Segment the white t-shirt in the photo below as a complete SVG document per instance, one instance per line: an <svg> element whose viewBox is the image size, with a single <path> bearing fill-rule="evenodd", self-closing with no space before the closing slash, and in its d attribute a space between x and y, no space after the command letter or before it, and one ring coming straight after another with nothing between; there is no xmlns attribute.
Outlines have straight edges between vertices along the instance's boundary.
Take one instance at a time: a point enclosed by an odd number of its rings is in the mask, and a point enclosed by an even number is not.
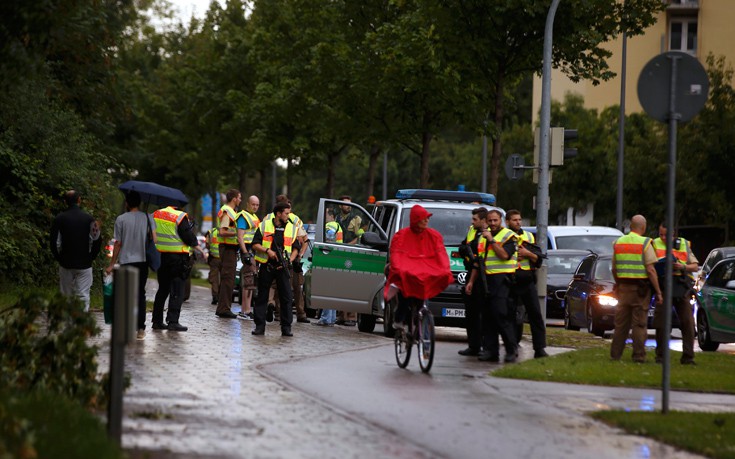
<svg viewBox="0 0 735 459"><path fill-rule="evenodd" d="M146 258L145 248L147 233L146 213L139 211L131 211L118 216L115 221L114 230L114 237L121 245L118 259L118 263L122 265L125 264L145 262ZM150 225L151 231L155 231L155 222L149 218L148 220Z"/></svg>

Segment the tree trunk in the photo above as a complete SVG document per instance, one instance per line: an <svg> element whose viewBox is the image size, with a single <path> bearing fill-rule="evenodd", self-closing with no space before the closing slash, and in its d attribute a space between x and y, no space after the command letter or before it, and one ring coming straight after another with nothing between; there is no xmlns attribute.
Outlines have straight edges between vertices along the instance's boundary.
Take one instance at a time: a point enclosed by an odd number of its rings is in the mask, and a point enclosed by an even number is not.
<svg viewBox="0 0 735 459"><path fill-rule="evenodd" d="M433 136L429 129L431 122L431 115L428 113L424 113L424 131L422 135L422 148L421 155L420 178L420 188L429 188L429 168L430 144Z"/></svg>
<svg viewBox="0 0 735 459"><path fill-rule="evenodd" d="M258 171L259 179L259 196L261 203L260 209L268 209L272 207L267 201L266 196L266 168L264 167Z"/></svg>
<svg viewBox="0 0 735 459"><path fill-rule="evenodd" d="M294 160L290 159L286 161L286 190L285 194L290 197L289 198L293 199L293 196L291 195L292 183L292 173L293 161Z"/></svg>
<svg viewBox="0 0 735 459"><path fill-rule="evenodd" d="M377 167L377 162L380 155L381 149L376 143L371 148L369 155L368 179L367 188L367 196L374 196L375 180L376 171Z"/></svg>
<svg viewBox="0 0 735 459"><path fill-rule="evenodd" d="M498 198L498 185L500 162L502 153L501 142L502 125L504 116L503 107L504 100L503 96L504 86L504 79L502 73L497 76L497 82L495 90L495 107L493 115L494 132L492 136L492 151L490 163L490 171L489 192Z"/></svg>
<svg viewBox="0 0 735 459"><path fill-rule="evenodd" d="M219 209L217 205L217 197L219 193L215 189L209 193L212 204L211 210L212 228L216 228L218 223L217 220L217 216Z"/></svg>
<svg viewBox="0 0 735 459"><path fill-rule="evenodd" d="M339 154L340 151L329 153L328 157L327 178L325 191L328 198L333 198L334 192L334 179L336 164L336 160Z"/></svg>

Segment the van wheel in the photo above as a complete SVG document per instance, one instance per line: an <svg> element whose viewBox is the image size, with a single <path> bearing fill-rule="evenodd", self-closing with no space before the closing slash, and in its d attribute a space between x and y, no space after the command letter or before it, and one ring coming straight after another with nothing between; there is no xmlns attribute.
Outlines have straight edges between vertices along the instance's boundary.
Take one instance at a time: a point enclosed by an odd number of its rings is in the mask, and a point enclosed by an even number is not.
<svg viewBox="0 0 735 459"><path fill-rule="evenodd" d="M357 321L357 325L359 332L370 333L374 332L376 321L376 317L371 314L358 314Z"/></svg>

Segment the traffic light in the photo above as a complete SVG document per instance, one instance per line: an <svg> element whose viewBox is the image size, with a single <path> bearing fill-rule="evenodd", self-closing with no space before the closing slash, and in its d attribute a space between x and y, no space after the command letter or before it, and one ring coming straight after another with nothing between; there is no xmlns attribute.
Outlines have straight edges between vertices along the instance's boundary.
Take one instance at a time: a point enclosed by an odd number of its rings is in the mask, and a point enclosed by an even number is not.
<svg viewBox="0 0 735 459"><path fill-rule="evenodd" d="M568 145L578 139L578 134L576 129L566 129L562 127L552 127L550 130L550 148L551 152L550 157L550 166L562 166L565 160L577 156L577 149Z"/></svg>

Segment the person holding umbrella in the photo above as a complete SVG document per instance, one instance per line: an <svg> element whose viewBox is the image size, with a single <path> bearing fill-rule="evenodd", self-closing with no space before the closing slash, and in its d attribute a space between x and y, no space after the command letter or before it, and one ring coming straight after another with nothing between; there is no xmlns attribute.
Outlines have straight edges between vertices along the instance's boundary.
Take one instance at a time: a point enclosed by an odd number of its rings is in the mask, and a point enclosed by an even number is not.
<svg viewBox="0 0 735 459"><path fill-rule="evenodd" d="M157 330L166 329L170 331L185 331L189 329L179 323L180 314L184 296L185 281L190 273L189 256L190 247L198 247L198 241L193 231L193 224L186 213L170 205L168 207L155 211L153 215L156 229L156 248L161 254L161 265L158 271L158 278L159 288L155 297L152 320L152 329ZM167 297L170 301L165 325L163 321L163 310Z"/></svg>

